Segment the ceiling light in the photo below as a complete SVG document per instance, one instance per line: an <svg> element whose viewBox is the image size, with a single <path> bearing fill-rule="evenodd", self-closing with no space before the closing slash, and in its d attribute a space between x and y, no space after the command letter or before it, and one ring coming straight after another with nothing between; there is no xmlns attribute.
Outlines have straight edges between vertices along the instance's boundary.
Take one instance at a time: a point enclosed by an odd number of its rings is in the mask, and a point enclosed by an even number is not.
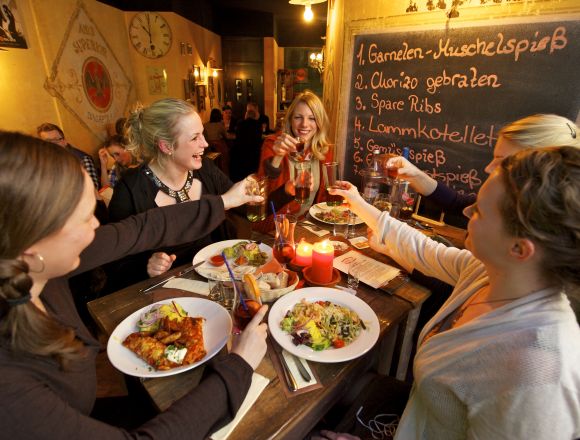
<svg viewBox="0 0 580 440"><path fill-rule="evenodd" d="M314 15L312 11L311 6L312 5L309 4L305 5L304 15L303 16L306 21L312 21Z"/></svg>

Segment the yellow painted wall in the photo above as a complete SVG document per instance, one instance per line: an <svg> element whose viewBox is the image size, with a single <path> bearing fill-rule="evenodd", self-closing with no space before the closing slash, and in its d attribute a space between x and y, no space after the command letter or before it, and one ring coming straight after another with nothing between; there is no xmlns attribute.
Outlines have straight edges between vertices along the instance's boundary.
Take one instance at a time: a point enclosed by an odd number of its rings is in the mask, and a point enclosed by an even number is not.
<svg viewBox="0 0 580 440"><path fill-rule="evenodd" d="M324 100L331 122L330 136L335 140L339 158L344 156L347 114L350 96L350 72L352 56L351 44L353 31L388 29L392 27L411 27L415 26L445 24L448 20L443 10L426 11L425 0L416 1L419 11L412 13L406 13L409 2L405 0L329 0L327 36L326 45L326 65L324 91ZM452 19L452 23L458 22L489 21L491 25L495 19L517 17L561 16L566 17L580 15L580 0L535 0L504 2L498 4L490 2L482 6L478 0L459 6L459 17ZM447 6L451 6L451 1L447 0Z"/></svg>
<svg viewBox="0 0 580 440"><path fill-rule="evenodd" d="M105 134L105 126L100 137L83 126L77 117L66 108L44 88L44 83L49 76L71 18L78 5L76 0L18 0L18 7L29 49L9 49L0 51L0 130L15 130L35 135L37 126L43 122L51 122L61 126L71 144L94 155ZM93 20L132 83L133 87L128 103L127 111L137 99L147 105L164 95L150 95L146 79L146 66L161 66L168 71L168 96L184 98L183 82L191 65L206 63L211 56L221 66L221 37L173 13L163 13L173 30L173 41L169 54L157 60L150 60L138 54L130 43L127 31L128 24L135 13L121 11L93 0L83 0L83 4L87 13ZM180 41L189 42L193 48L193 55L180 55ZM205 99L207 111L201 114L204 120L209 118L209 100Z"/></svg>

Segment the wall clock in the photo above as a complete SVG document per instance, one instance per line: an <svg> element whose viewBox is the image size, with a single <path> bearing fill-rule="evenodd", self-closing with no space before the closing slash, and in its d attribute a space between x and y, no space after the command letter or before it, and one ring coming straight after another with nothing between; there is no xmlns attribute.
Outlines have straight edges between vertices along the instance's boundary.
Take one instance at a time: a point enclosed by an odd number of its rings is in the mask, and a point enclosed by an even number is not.
<svg viewBox="0 0 580 440"><path fill-rule="evenodd" d="M129 37L134 48L143 56L154 59L159 58L167 54L171 46L172 40L172 35L170 27L166 20L160 14L153 12L140 12L133 17L129 26Z"/></svg>

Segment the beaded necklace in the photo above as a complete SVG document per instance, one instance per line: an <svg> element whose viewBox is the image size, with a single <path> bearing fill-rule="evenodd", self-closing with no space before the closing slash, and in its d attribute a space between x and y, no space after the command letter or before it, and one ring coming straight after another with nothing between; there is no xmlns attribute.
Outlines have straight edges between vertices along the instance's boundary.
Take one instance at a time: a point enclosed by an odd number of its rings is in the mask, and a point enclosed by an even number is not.
<svg viewBox="0 0 580 440"><path fill-rule="evenodd" d="M174 190L170 188L161 181L153 172L148 166L143 167L143 171L147 177L153 181L157 188L174 199L175 199L177 204L183 202L190 200L188 192L191 189L194 176L191 170L188 171L188 175L184 185L180 190Z"/></svg>

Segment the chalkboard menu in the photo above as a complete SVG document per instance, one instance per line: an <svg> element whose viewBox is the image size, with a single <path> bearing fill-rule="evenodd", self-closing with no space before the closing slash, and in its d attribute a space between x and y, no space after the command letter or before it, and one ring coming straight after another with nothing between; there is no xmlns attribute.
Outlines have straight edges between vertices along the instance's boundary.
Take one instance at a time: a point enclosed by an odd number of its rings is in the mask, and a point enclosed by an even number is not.
<svg viewBox="0 0 580 440"><path fill-rule="evenodd" d="M554 113L576 120L580 106L580 21L561 21L463 27L450 29L362 34L354 36L345 164L345 178L358 183L357 174L371 163L374 148L384 153L400 153L405 146L410 147L410 160L438 180L442 181L461 192L476 193L487 176L483 170L491 158L498 131L505 124L534 113Z"/></svg>

